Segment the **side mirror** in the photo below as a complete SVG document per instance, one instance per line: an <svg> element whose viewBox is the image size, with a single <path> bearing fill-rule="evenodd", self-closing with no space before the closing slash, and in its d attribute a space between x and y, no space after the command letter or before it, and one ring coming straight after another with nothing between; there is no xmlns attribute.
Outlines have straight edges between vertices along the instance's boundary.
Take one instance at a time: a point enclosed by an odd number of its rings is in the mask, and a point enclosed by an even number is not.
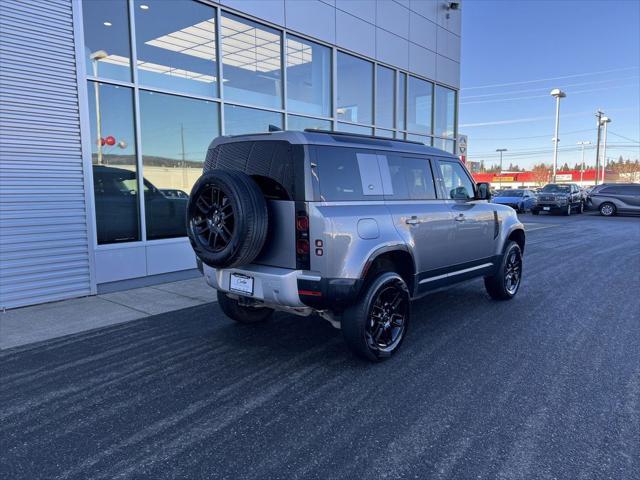
<svg viewBox="0 0 640 480"><path fill-rule="evenodd" d="M476 185L477 189L477 195L476 199L479 200L491 200L491 198L490 183L486 182L481 182Z"/></svg>

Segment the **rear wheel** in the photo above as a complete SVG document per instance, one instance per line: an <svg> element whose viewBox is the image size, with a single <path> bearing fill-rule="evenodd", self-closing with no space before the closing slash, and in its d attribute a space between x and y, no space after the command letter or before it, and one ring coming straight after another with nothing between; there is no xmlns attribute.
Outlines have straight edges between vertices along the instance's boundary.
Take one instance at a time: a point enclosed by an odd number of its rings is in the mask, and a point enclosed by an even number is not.
<svg viewBox="0 0 640 480"><path fill-rule="evenodd" d="M368 286L357 303L346 310L342 317L342 329L345 340L351 350L358 355L370 361L375 362L381 361L393 355L399 348L406 334L410 315L410 297L408 288L401 276L394 272L385 272L379 274Z"/></svg>
<svg viewBox="0 0 640 480"><path fill-rule="evenodd" d="M507 246L500 265L496 273L491 276L485 277L484 281L486 289L490 296L496 300L509 300L516 296L519 289L522 277L522 269L523 265L522 258L522 252L517 242L511 241Z"/></svg>
<svg viewBox="0 0 640 480"><path fill-rule="evenodd" d="M616 208L612 203L608 202L604 202L599 208L600 214L603 216L611 216L615 215L616 211Z"/></svg>
<svg viewBox="0 0 640 480"><path fill-rule="evenodd" d="M226 316L239 323L246 324L252 324L262 322L267 320L273 315L273 309L265 307L253 307L240 305L238 300L231 298L225 293L221 291L217 291L217 295L218 303L221 309Z"/></svg>

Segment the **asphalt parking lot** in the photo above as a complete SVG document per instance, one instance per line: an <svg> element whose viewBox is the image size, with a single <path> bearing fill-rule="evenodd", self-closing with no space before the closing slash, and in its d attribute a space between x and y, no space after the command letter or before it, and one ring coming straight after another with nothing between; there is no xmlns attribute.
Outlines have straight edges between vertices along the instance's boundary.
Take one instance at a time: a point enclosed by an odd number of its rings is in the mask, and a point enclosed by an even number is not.
<svg viewBox="0 0 640 480"><path fill-rule="evenodd" d="M595 215L555 216L520 216L529 226L523 285L517 299L502 304L489 300L479 279L430 296L414 304L413 324L400 354L383 364L373 365L354 359L344 344L340 333L323 320L278 314L270 323L250 328L227 321L214 303L1 352L2 382L0 409L1 461L4 478L157 478L256 478L446 478L594 478L631 479L640 477L640 218L603 218Z"/></svg>

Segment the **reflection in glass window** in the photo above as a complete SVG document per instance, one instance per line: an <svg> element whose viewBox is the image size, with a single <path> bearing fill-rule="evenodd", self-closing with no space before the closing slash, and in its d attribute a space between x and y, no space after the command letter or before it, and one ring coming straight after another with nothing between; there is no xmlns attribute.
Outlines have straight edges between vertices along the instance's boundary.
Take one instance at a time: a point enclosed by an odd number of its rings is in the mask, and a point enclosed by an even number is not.
<svg viewBox="0 0 640 480"><path fill-rule="evenodd" d="M135 0L136 43L138 76L140 84L206 96L217 96L217 64L215 38L215 9L196 2L172 2L153 0Z"/></svg>
<svg viewBox="0 0 640 480"><path fill-rule="evenodd" d="M362 126L339 122L337 130L339 131L352 133L368 135L372 135L372 128Z"/></svg>
<svg viewBox="0 0 640 480"><path fill-rule="evenodd" d="M412 199L436 199L435 187L428 159L404 157L393 155L387 155L389 171L391 179L393 191L393 199L403 200Z"/></svg>
<svg viewBox="0 0 640 480"><path fill-rule="evenodd" d="M268 107L282 108L281 83L281 37L278 31L224 12L221 21L221 42L225 99Z"/></svg>
<svg viewBox="0 0 640 480"><path fill-rule="evenodd" d="M454 137L455 100L456 96L455 91L438 85L435 88L434 117L435 115L435 135L446 137Z"/></svg>
<svg viewBox="0 0 640 480"><path fill-rule="evenodd" d="M443 187L448 198L459 200L467 200L474 197L474 192L473 185L471 181L464 171L463 167L458 162L437 161L441 174Z"/></svg>
<svg viewBox="0 0 640 480"><path fill-rule="evenodd" d="M375 135L381 137L391 138L395 138L394 132L390 130L378 129L375 130Z"/></svg>
<svg viewBox="0 0 640 480"><path fill-rule="evenodd" d="M397 115L397 127L402 130L406 130L406 110L405 106L406 100L406 92L407 76L404 72L399 74L398 92Z"/></svg>
<svg viewBox="0 0 640 480"><path fill-rule="evenodd" d="M408 80L407 107L407 130L417 133L431 134L432 93L434 85L429 82L410 76Z"/></svg>
<svg viewBox="0 0 640 480"><path fill-rule="evenodd" d="M93 173L97 234L98 244L104 244L139 240L138 195L134 125L133 114L133 100L132 89L100 83L89 81L88 88Z"/></svg>
<svg viewBox="0 0 640 480"><path fill-rule="evenodd" d="M225 135L234 135L250 133L260 133L269 131L269 125L273 125L282 128L283 119L280 113L226 104L224 108Z"/></svg>
<svg viewBox="0 0 640 480"><path fill-rule="evenodd" d="M331 49L306 40L292 36L287 36L287 109L290 111L322 116L331 116Z"/></svg>
<svg viewBox="0 0 640 480"><path fill-rule="evenodd" d="M324 146L318 146L316 158L316 178L319 183L320 201L379 200L383 199L382 182L378 166L377 156L369 151L360 152L356 149Z"/></svg>
<svg viewBox="0 0 640 480"><path fill-rule="evenodd" d="M126 0L83 0L82 6L84 33L84 49L87 74L99 77L127 81L131 81L130 60L131 54L129 28L128 5Z"/></svg>
<svg viewBox="0 0 640 480"><path fill-rule="evenodd" d="M455 144L453 140L437 138L434 138L434 145L435 147L453 154L454 152L455 154Z"/></svg>
<svg viewBox="0 0 640 480"><path fill-rule="evenodd" d="M186 206L191 188L202 172L202 168L208 145L219 133L219 119L218 104L213 102L145 91L140 90L140 101L141 150L145 184L145 210L147 239L171 238L185 236L185 218Z"/></svg>
<svg viewBox="0 0 640 480"><path fill-rule="evenodd" d="M328 120L319 119L300 116L294 115L288 115L287 120L288 124L287 125L287 130L295 130L302 131L307 128L321 129L326 130L332 130L332 122Z"/></svg>
<svg viewBox="0 0 640 480"><path fill-rule="evenodd" d="M378 65L377 69L376 88L376 110L375 108L376 125L382 127L393 128L394 124L395 83L395 70Z"/></svg>
<svg viewBox="0 0 640 480"><path fill-rule="evenodd" d="M428 146L431 146L431 137L422 135L419 135L407 133L406 135L406 139L408 140L415 141L423 143Z"/></svg>
<svg viewBox="0 0 640 480"><path fill-rule="evenodd" d="M337 106L336 111L338 119L359 123L371 124L373 119L372 111L373 101L373 63L338 51L337 62Z"/></svg>

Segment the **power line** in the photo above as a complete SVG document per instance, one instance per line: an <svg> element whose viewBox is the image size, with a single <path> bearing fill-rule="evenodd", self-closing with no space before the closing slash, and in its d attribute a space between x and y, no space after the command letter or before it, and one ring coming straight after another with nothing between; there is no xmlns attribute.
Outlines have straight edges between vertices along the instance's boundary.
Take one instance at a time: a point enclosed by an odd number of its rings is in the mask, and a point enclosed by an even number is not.
<svg viewBox="0 0 640 480"><path fill-rule="evenodd" d="M532 139L539 138L547 138L553 136L549 134L545 134L543 135L528 136L518 137L496 137L492 138L488 137L473 137L473 141L480 140L486 141L487 140L500 142L504 141L513 140ZM590 132L594 129L585 129L566 132L563 132L562 136L579 133Z"/></svg>
<svg viewBox="0 0 640 480"><path fill-rule="evenodd" d="M529 93L533 92L546 91L551 87L541 87L539 88L528 89L520 90L516 90L508 92L502 92L486 94L474 95L466 96L461 94L461 99L468 99L492 97L499 96L503 96L511 94ZM612 78L605 80L594 81L586 82L582 82L564 85L563 84L563 88L578 86L583 86L606 83L623 81L636 79L640 78L636 74L636 76L620 78Z"/></svg>
<svg viewBox="0 0 640 480"><path fill-rule="evenodd" d="M543 95L520 96L522 97L505 98L482 100L478 100L466 102L460 102L460 105L480 104L489 103L505 102L543 98L548 97L548 94L542 94ZM595 92L600 91L607 91L615 89L619 89L633 87L637 87L637 84L629 84L617 86L602 87L593 89L589 89L574 91L569 90L568 92L572 95Z"/></svg>
<svg viewBox="0 0 640 480"><path fill-rule="evenodd" d="M462 88L461 91L470 90L498 87L502 87L506 86L527 84L560 79L581 77L585 76L589 76L599 74L616 72L623 71L634 70L640 68L637 66L632 67L628 67L608 70L589 72L578 74L567 75L547 78L523 81L513 82L498 84L492 84L468 87Z"/></svg>
<svg viewBox="0 0 640 480"><path fill-rule="evenodd" d="M622 138L630 141L636 143L640 143L640 141L639 140L635 140L613 132L610 129L608 133L609 133L620 138Z"/></svg>

